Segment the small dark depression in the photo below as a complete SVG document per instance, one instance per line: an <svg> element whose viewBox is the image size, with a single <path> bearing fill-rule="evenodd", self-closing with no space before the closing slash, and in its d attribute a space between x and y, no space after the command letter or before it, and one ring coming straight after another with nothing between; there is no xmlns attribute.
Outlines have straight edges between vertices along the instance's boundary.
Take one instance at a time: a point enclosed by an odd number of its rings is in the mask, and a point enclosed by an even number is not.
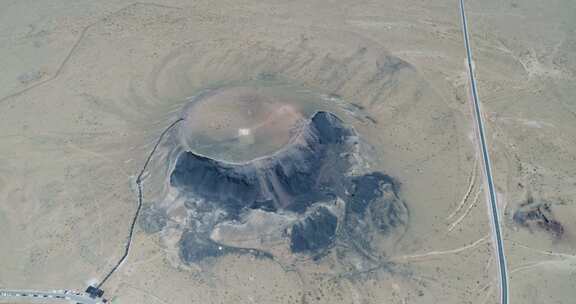
<svg viewBox="0 0 576 304"><path fill-rule="evenodd" d="M532 232L539 230L547 233L556 239L560 239L564 234L564 226L557 220L556 220L552 210L552 204L548 202L537 202L530 196L515 212L513 216L513 221L519 226L527 229Z"/></svg>

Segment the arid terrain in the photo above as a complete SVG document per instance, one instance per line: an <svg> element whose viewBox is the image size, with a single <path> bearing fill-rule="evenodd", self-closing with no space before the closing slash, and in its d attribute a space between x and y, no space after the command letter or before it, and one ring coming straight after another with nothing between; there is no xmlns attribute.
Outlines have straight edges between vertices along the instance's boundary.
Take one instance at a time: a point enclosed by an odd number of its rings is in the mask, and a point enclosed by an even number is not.
<svg viewBox="0 0 576 304"><path fill-rule="evenodd" d="M576 238L575 234L576 224L575 160L576 156L576 39L576 4L569 1L557 1L545 2L533 1L511 2L505 5L496 1L487 1L480 5L470 3L469 8L469 18L474 34L477 75L493 149L493 164L497 187L501 197L505 245L509 264L511 303L569 303L574 301Z"/></svg>
<svg viewBox="0 0 576 304"><path fill-rule="evenodd" d="M147 162L141 181L143 204L127 258L103 286L105 297L115 304L178 303L500 303L497 262L472 106L458 1L269 1L58 1L0 1L0 256L0 289L54 290L69 289L82 290L101 281L123 254L131 222L138 206L138 175ZM509 278L510 303L572 303L576 284L576 6L572 1L488 1L467 3L469 33L497 192ZM177 121L158 144L160 135ZM16 302L0 296L0 303Z"/></svg>

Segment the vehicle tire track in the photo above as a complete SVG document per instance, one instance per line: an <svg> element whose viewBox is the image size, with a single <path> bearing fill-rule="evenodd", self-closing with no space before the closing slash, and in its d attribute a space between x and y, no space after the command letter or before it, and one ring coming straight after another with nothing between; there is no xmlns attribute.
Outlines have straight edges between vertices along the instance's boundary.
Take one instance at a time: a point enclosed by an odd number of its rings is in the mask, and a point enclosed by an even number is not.
<svg viewBox="0 0 576 304"><path fill-rule="evenodd" d="M99 19L83 27L78 37L67 54L59 65L56 71L53 75L46 79L31 85L27 87L15 92L1 98L0 99L0 104L1 104L10 99L21 95L36 88L41 86L58 78L64 69L68 62L77 50L80 44L84 39L88 31L93 27L103 21L117 15L130 8L136 6L140 5L158 7L162 8L177 9L182 9L179 7L175 7L152 3L142 2L135 2L110 13Z"/></svg>

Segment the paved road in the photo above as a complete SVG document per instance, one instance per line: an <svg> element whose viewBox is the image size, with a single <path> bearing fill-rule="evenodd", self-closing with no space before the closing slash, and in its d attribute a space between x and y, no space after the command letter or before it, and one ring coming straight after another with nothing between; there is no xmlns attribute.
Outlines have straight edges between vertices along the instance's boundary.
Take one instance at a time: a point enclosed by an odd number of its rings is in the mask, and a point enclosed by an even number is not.
<svg viewBox="0 0 576 304"><path fill-rule="evenodd" d="M476 81L469 39L468 28L464 5L464 0L460 0L460 9L463 33L467 56L467 60L474 110L475 119L477 124L479 143L483 158L484 170L487 182L489 193L489 206L492 222L493 237L496 242L496 252L498 257L499 265L501 300L502 304L509 304L509 293L507 268L506 259L504 252L504 247L501 234L500 222L498 212L497 196L494 185L489 152L485 135L485 130L480 107Z"/></svg>
<svg viewBox="0 0 576 304"><path fill-rule="evenodd" d="M94 299L90 298L87 294L83 293L65 290L45 291L17 290L6 290L0 289L0 298L24 298L32 300L34 299L62 301L66 300L71 301L74 303L89 304L98 304L103 303L98 299Z"/></svg>

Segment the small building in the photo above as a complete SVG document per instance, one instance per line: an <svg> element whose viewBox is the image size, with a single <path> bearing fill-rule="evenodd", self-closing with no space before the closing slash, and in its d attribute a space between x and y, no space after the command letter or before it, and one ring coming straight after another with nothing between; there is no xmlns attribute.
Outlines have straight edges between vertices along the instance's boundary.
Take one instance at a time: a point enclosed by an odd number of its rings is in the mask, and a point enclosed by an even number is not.
<svg viewBox="0 0 576 304"><path fill-rule="evenodd" d="M94 286L88 286L88 287L85 292L92 298L94 299L96 298L100 298L103 296L104 292L103 290L98 288Z"/></svg>

